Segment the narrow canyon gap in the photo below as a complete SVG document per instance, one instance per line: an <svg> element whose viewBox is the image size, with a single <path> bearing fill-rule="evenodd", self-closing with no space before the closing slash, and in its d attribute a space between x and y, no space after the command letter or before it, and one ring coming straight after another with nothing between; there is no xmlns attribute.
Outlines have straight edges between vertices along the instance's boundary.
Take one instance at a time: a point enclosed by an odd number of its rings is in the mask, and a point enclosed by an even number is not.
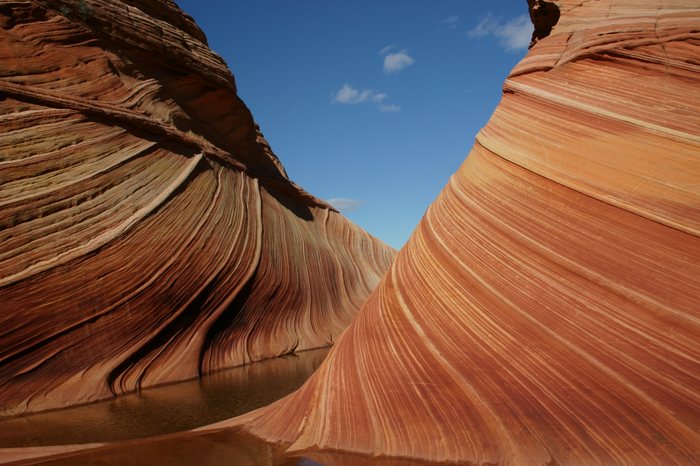
<svg viewBox="0 0 700 466"><path fill-rule="evenodd" d="M550 464L605 465L699 464L700 444L700 325L700 9L694 1L557 0L529 2L536 29L532 48L505 81L503 99L464 162L426 214L388 272L319 369L300 390L275 404L214 427L239 426L258 436L333 465L335 453L353 453L355 458L404 458L465 464L534 465Z"/></svg>

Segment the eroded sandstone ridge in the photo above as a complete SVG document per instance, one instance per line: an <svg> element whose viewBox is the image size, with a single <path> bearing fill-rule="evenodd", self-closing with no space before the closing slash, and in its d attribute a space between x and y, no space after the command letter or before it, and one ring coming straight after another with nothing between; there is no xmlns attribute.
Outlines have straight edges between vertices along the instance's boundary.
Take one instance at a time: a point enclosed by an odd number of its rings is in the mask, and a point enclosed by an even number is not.
<svg viewBox="0 0 700 466"><path fill-rule="evenodd" d="M355 226L322 201L311 196L290 181L237 94L234 79L222 59L208 48L203 32L171 0L42 0L20 1L0 0L0 345L0 414L15 414L85 402L299 350L329 345L342 332L393 259L394 251Z"/></svg>
<svg viewBox="0 0 700 466"><path fill-rule="evenodd" d="M265 439L284 443L290 451L351 452L359 455L449 461L461 464L562 465L699 464L700 455L700 134L700 6L696 1L607 0L563 1L531 3L538 28L532 49L506 80L503 99L466 160L428 212L390 270L317 372L299 391L274 404L217 427L236 424ZM537 15L555 12L556 25Z"/></svg>

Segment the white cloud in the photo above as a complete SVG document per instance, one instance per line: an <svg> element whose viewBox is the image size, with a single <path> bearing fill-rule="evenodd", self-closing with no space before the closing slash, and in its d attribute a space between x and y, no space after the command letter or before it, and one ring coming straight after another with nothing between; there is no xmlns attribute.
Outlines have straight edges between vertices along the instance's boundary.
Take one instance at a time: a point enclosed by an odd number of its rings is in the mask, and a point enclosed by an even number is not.
<svg viewBox="0 0 700 466"><path fill-rule="evenodd" d="M370 89L365 89L361 90L353 88L350 84L346 83L335 93L333 93L333 102L344 104L357 104L366 102L381 103L387 96L387 94Z"/></svg>
<svg viewBox="0 0 700 466"><path fill-rule="evenodd" d="M355 199L347 198L331 198L326 201L338 210L341 211L353 211L357 209L362 206L363 202L359 200Z"/></svg>
<svg viewBox="0 0 700 466"><path fill-rule="evenodd" d="M408 55L407 50L404 49L399 52L395 53L390 53L384 57L384 73L392 73L397 72L413 64L415 61L412 57Z"/></svg>
<svg viewBox="0 0 700 466"><path fill-rule="evenodd" d="M399 112L401 109L401 107L395 104L382 104L377 106L378 110L385 113L390 112Z"/></svg>
<svg viewBox="0 0 700 466"><path fill-rule="evenodd" d="M492 13L488 12L486 16L482 18L478 24L467 33L470 38L481 38L493 34L495 30L497 30L499 23L498 19L494 18Z"/></svg>
<svg viewBox="0 0 700 466"><path fill-rule="evenodd" d="M449 29L455 29L457 26L458 21L459 23L459 17L455 15L452 15L441 20L440 23L442 24Z"/></svg>
<svg viewBox="0 0 700 466"><path fill-rule="evenodd" d="M500 39L501 45L505 47L508 50L514 50L525 49L529 46L534 28L530 18L526 15L521 15L504 24L497 35Z"/></svg>
<svg viewBox="0 0 700 466"><path fill-rule="evenodd" d="M506 22L501 22L500 18L496 18L489 12L477 25L468 32L469 38L482 38L492 36L498 39L501 46L508 51L516 51L526 49L530 42L533 30L533 26L528 16L524 14L514 18Z"/></svg>
<svg viewBox="0 0 700 466"><path fill-rule="evenodd" d="M377 53L381 56L382 56L386 54L390 51L398 47L394 44L392 44L384 47Z"/></svg>

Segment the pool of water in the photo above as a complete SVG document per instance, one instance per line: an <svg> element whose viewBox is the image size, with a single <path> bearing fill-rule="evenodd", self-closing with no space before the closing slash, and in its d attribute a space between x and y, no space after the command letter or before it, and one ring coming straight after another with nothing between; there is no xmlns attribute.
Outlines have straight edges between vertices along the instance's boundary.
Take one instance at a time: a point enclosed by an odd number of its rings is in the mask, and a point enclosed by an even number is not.
<svg viewBox="0 0 700 466"><path fill-rule="evenodd" d="M292 454L285 452L283 447L269 444L236 429L227 429L222 431L206 432L188 432L138 440L126 440L58 456L29 459L18 464L37 464L59 466L129 465L216 466L227 465L244 466L448 466L440 463L428 463L402 458L375 457L331 452L308 451Z"/></svg>
<svg viewBox="0 0 700 466"><path fill-rule="evenodd" d="M0 448L91 443L136 439L183 431L221 421L269 404L297 389L321 363L329 350L319 349L264 361L207 375L199 379L145 390L139 394L129 395L112 400L78 407L20 417L0 419Z"/></svg>

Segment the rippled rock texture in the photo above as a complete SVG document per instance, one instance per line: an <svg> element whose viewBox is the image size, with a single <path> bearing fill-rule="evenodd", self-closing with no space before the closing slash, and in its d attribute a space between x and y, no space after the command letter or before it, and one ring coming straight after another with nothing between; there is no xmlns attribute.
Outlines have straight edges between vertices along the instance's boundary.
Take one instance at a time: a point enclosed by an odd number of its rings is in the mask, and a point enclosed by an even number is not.
<svg viewBox="0 0 700 466"><path fill-rule="evenodd" d="M437 198L388 273L322 365L303 388L279 402L231 422L261 437L287 445L290 451L352 452L360 455L447 461L463 464L588 465L700 464L700 319L700 8L696 1L594 0L582 1L531 2L537 28L533 48L506 80L503 99L464 163Z"/></svg>
<svg viewBox="0 0 700 466"><path fill-rule="evenodd" d="M208 49L203 32L171 0L0 1L0 304L0 414L15 414L87 402L149 386L194 377L198 374L332 343L346 327L392 261L395 252L292 183L236 93L234 79L221 58Z"/></svg>

